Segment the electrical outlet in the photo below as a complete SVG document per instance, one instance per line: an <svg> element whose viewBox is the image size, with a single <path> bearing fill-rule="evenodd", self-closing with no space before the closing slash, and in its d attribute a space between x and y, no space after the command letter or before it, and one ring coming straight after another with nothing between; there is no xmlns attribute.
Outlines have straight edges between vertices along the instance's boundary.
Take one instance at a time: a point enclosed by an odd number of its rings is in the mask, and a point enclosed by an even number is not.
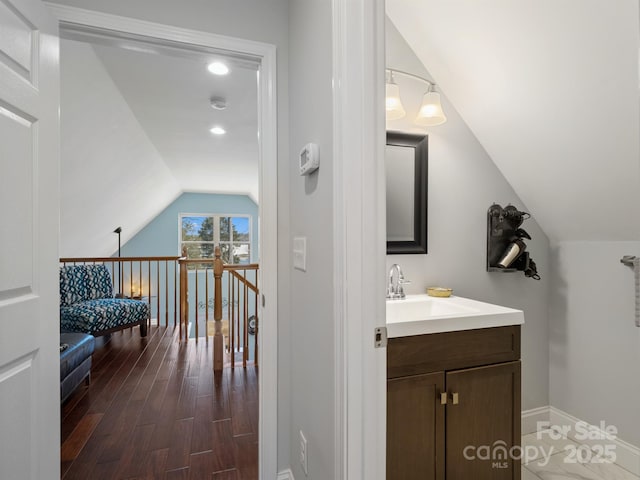
<svg viewBox="0 0 640 480"><path fill-rule="evenodd" d="M308 475L308 449L307 440L301 429L299 432L300 447L299 450L299 457L300 463L305 474Z"/></svg>

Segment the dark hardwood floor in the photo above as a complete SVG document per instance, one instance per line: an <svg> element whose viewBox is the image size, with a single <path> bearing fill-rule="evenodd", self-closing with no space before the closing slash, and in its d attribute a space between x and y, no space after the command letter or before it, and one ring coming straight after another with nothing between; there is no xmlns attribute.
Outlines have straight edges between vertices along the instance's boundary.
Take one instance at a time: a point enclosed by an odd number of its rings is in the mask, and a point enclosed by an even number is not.
<svg viewBox="0 0 640 480"><path fill-rule="evenodd" d="M237 368L233 372L227 366L221 374L214 374L212 367L212 342L190 340L186 343L179 341L177 329L153 326L145 339L141 339L137 328L97 338L93 361L91 386L81 386L62 407L61 477L65 479L97 480L120 479L182 479L251 480L258 479L258 388L257 367Z"/></svg>

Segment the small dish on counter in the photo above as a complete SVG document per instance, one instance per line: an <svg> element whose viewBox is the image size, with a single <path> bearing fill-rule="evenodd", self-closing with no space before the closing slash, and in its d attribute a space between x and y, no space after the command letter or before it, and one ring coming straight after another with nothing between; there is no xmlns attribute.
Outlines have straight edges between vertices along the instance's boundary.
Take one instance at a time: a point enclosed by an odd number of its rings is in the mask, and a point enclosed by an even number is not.
<svg viewBox="0 0 640 480"><path fill-rule="evenodd" d="M452 296L451 295L453 290L451 288L437 287L428 287L427 290L427 294L432 297L440 297L444 298Z"/></svg>

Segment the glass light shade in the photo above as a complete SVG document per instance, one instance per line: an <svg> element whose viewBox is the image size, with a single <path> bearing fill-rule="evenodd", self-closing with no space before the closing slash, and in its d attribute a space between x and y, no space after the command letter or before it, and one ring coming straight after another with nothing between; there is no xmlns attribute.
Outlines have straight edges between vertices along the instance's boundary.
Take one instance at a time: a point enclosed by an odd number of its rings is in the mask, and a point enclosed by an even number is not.
<svg viewBox="0 0 640 480"><path fill-rule="evenodd" d="M436 92L431 91L424 94L422 104L415 120L415 123L422 126L436 126L445 123L447 119L442 109L440 97L440 94Z"/></svg>
<svg viewBox="0 0 640 480"><path fill-rule="evenodd" d="M386 84L386 120L393 120L403 118L406 114L401 101L399 93L399 86L392 81Z"/></svg>

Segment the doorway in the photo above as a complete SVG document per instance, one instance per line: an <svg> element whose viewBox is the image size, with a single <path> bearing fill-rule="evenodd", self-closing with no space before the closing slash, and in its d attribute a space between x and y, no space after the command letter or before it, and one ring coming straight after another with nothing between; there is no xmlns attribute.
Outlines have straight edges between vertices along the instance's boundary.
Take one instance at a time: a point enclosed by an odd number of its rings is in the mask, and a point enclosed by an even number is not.
<svg viewBox="0 0 640 480"><path fill-rule="evenodd" d="M51 10L60 21L61 37L74 39L87 38L127 45L134 48L163 49L181 53L185 56L220 57L231 58L236 65L254 65L257 73L257 95L258 107L257 126L259 141L257 150L258 160L258 202L260 210L260 221L257 229L260 270L258 281L261 287L257 306L259 310L260 332L257 359L260 365L259 376L259 470L261 478L274 478L276 474L277 429L277 265L276 261L277 241L277 192L276 139L277 131L275 82L275 47L267 44L246 41L115 16L93 13L73 8L50 5Z"/></svg>

